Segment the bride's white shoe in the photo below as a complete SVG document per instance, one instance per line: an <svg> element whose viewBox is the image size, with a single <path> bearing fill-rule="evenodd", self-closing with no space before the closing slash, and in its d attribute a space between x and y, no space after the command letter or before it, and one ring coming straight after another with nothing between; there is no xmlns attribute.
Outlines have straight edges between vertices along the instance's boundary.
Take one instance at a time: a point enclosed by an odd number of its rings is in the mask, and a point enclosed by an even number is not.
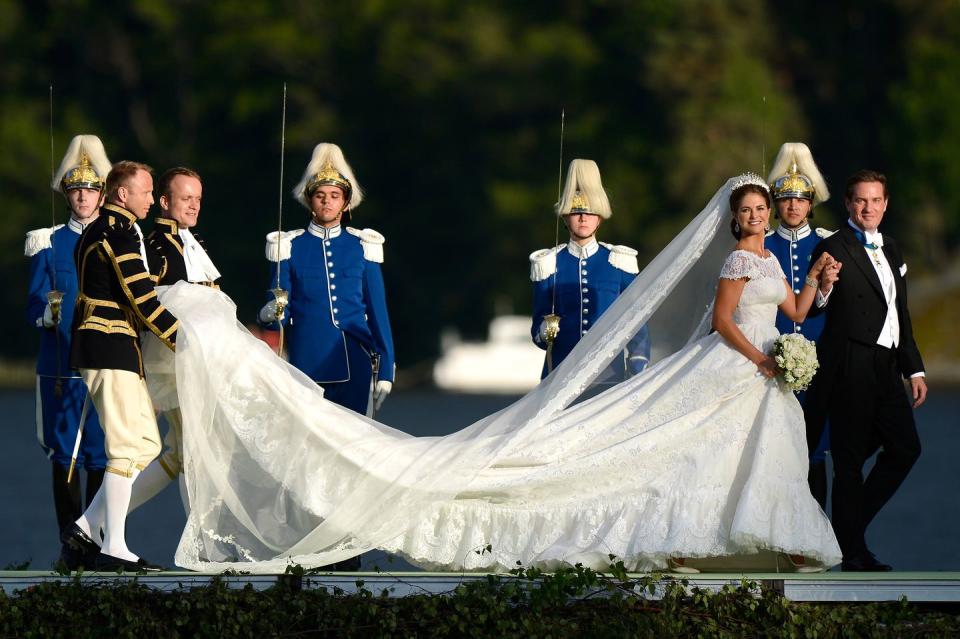
<svg viewBox="0 0 960 639"><path fill-rule="evenodd" d="M816 564L808 564L805 557L801 555L794 555L781 552L778 556L778 568L779 566L779 558L784 558L791 572L798 573L817 573L824 572L828 569L824 566Z"/></svg>
<svg viewBox="0 0 960 639"><path fill-rule="evenodd" d="M679 574L699 574L701 571L690 566L685 565L685 558L679 557L670 557L668 560L668 567L670 571Z"/></svg>

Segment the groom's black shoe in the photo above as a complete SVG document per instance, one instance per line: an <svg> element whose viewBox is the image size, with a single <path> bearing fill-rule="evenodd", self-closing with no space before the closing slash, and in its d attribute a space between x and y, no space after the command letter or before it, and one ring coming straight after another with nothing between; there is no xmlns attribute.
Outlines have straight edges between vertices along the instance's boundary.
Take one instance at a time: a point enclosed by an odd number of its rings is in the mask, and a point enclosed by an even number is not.
<svg viewBox="0 0 960 639"><path fill-rule="evenodd" d="M849 559L844 558L841 565L841 571L860 572L887 572L892 571L892 566L882 563L869 551L864 552Z"/></svg>
<svg viewBox="0 0 960 639"><path fill-rule="evenodd" d="M72 523L61 534L60 540L62 545L60 558L68 570L75 571L81 568L93 569L100 551L100 546L81 529L76 523Z"/></svg>
<svg viewBox="0 0 960 639"><path fill-rule="evenodd" d="M160 572L164 570L163 566L156 565L149 562L142 558L135 561L131 561L105 554L101 552L97 556L94 565L94 570L98 572L122 572L133 573Z"/></svg>

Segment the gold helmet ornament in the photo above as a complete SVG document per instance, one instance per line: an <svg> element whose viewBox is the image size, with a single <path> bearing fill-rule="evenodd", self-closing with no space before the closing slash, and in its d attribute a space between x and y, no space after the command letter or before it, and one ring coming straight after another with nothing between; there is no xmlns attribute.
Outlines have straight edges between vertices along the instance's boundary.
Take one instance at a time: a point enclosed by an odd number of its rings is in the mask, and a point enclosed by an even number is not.
<svg viewBox="0 0 960 639"><path fill-rule="evenodd" d="M353 174L351 167L346 161L340 147L331 143L320 143L314 149L311 159L300 181L293 190L294 197L309 210L310 206L310 200L316 190L322 186L337 186L343 190L346 203L345 210L352 210L360 204L363 198L363 193Z"/></svg>
<svg viewBox="0 0 960 639"><path fill-rule="evenodd" d="M814 206L830 198L826 183L815 163L808 147L802 143L785 143L781 147L768 178L771 188L771 194L774 200L793 198L810 200Z"/></svg>
<svg viewBox="0 0 960 639"><path fill-rule="evenodd" d="M609 219L612 212L608 198L603 188L598 166L593 160L585 159L574 159L570 163L561 199L556 208L557 215L567 215L581 213L595 214L605 219Z"/></svg>
<svg viewBox="0 0 960 639"><path fill-rule="evenodd" d="M102 142L96 135L77 135L72 140L51 183L51 189L65 194L70 190L83 188L102 191L105 185L106 178L112 166L106 155Z"/></svg>
<svg viewBox="0 0 960 639"><path fill-rule="evenodd" d="M570 204L570 214L583 213L591 213L589 203L585 195L580 190L576 190Z"/></svg>

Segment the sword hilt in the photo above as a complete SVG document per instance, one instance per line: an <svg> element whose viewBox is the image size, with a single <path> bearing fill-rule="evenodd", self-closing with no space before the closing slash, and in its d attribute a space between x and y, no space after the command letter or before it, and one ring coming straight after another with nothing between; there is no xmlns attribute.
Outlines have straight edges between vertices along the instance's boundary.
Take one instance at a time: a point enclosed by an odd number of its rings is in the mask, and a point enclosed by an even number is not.
<svg viewBox="0 0 960 639"><path fill-rule="evenodd" d="M46 295L47 302L51 310L51 315L55 324L59 324L61 319L62 303L64 293L55 289L48 292Z"/></svg>
<svg viewBox="0 0 960 639"><path fill-rule="evenodd" d="M560 327L559 324L561 318L558 314L551 313L542 317L545 324L544 331L544 339L548 345L552 344L558 335Z"/></svg>
<svg viewBox="0 0 960 639"><path fill-rule="evenodd" d="M273 294L276 306L276 315L277 321L283 321L285 314L285 310L289 303L289 293L283 289L278 287L272 289L269 291Z"/></svg>

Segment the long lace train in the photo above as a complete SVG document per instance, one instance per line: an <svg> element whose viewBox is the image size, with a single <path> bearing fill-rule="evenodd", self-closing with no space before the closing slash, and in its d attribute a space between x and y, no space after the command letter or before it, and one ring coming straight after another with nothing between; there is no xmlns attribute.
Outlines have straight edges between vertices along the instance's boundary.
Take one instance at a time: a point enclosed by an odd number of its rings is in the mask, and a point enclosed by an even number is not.
<svg viewBox="0 0 960 639"><path fill-rule="evenodd" d="M508 569L517 564L550 566L565 562L604 568L613 553L633 569L663 567L669 556L704 557L754 553L761 548L805 555L830 566L841 558L831 526L809 493L803 421L799 405L789 391L757 375L756 368L715 334L697 338L643 373L585 400L590 384L700 260L717 243L716 230L726 218L727 186L716 194L706 209L652 262L551 376L520 402L447 437L415 438L325 401L317 385L276 356L236 321L234 304L221 292L181 282L162 293L162 301L181 321L176 358L149 341L144 352L151 392L160 408L179 403L184 419L184 452L190 512L176 555L177 565L194 569L283 570L291 561L308 566L328 564L376 547L399 553L425 568ZM737 319L748 338L766 349L777 335L771 317L784 285L774 277L749 283ZM696 323L704 309L700 297L686 317ZM490 544L491 552L473 552Z"/></svg>

